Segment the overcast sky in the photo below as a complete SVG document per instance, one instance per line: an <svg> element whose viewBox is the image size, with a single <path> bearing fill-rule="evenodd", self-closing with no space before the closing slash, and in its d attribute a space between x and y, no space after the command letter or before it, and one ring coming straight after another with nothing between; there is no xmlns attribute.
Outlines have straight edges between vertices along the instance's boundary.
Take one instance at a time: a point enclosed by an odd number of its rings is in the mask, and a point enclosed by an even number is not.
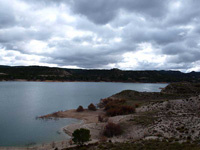
<svg viewBox="0 0 200 150"><path fill-rule="evenodd" d="M115 68L119 68L125 70L179 70L184 72L195 71L200 71L200 0L0 0L0 65L33 65L52 66L72 68L102 68L106 69Z"/></svg>

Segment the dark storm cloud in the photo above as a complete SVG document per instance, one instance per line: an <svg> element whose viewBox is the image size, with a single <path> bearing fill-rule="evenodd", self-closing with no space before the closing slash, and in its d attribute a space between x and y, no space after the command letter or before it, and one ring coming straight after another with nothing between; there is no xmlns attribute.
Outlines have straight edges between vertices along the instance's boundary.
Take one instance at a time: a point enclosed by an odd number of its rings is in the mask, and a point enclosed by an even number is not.
<svg viewBox="0 0 200 150"><path fill-rule="evenodd" d="M112 64L120 67L120 63L125 61L124 54L129 53L142 52L142 48L146 43L151 45L152 50L148 55L160 56L164 56L165 60L159 62L152 60L152 62L138 58L137 65L131 69L178 69L184 71L191 70L199 65L200 57L200 1L198 0L144 0L9 0L11 1L0 0L0 50L4 53L5 57L14 57L9 55L10 50L21 53L12 60L12 65L15 60L17 65L21 60L28 61L24 55L38 57L37 63L54 64L60 66L65 66L70 65L85 68L105 68ZM130 69L131 62L128 65L121 69ZM38 58L42 57L42 60Z"/></svg>
<svg viewBox="0 0 200 150"><path fill-rule="evenodd" d="M65 57L61 57L55 58L52 60L48 62L51 63L55 63L56 60L58 65L59 64L61 66L66 66L64 65L68 64L81 67L84 68L100 68L104 67L104 69L107 65L108 64L114 62L112 63L116 63L117 60L120 59L120 56L112 55L107 55L107 57L106 57L103 55L75 55L68 57L69 56Z"/></svg>
<svg viewBox="0 0 200 150"><path fill-rule="evenodd" d="M145 27L141 28L138 26L134 26L136 25L132 24L128 26L124 29L123 35L125 39L128 39L132 41L139 42L154 42L158 44L163 45L170 43L177 42L184 40L185 36L180 34L182 33L186 33L187 31L186 29L172 28L159 28L155 27L149 28L151 27Z"/></svg>
<svg viewBox="0 0 200 150"><path fill-rule="evenodd" d="M182 45L180 46L181 45L176 45L171 44L167 45L167 46L163 48L163 53L170 55L173 55L180 54L180 53L185 51L185 47L182 47Z"/></svg>
<svg viewBox="0 0 200 150"><path fill-rule="evenodd" d="M15 25L16 22L14 12L13 14L13 10L10 6L9 8L9 3L2 2L0 1L1 2L0 11L0 29L3 28L9 27Z"/></svg>
<svg viewBox="0 0 200 150"><path fill-rule="evenodd" d="M0 43L10 43L11 41L13 42L20 41L24 41L32 39L41 40L45 40L49 38L52 33L48 29L42 28L37 31L31 29L27 29L23 28L13 27L15 28L5 29L0 32Z"/></svg>
<svg viewBox="0 0 200 150"><path fill-rule="evenodd" d="M118 14L120 9L124 9L133 12L153 17L161 17L166 14L167 10L167 5L168 1L163 1L153 0L149 1L143 0L137 1L139 0L95 0L97 1L91 0L75 0L71 2L72 8L74 12L85 16L89 19L95 23L100 24L105 24L109 22L115 18Z"/></svg>

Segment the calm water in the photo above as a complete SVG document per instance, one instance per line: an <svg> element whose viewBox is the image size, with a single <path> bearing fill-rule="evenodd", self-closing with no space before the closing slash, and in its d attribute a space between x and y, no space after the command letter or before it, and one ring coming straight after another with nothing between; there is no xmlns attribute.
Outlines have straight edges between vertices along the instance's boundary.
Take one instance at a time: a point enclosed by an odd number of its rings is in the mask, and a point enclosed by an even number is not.
<svg viewBox="0 0 200 150"><path fill-rule="evenodd" d="M130 89L140 91L152 91L156 92L160 91L159 87L164 87L168 84L153 84L119 83L110 83L78 82L65 82L61 83L59 82L55 83L37 82L0 82L0 146L23 146L32 143L45 143L57 140L61 140L69 138L65 133L58 134L57 131L62 131L61 128L71 123L80 122L75 119L59 119L58 121L50 120L46 121L42 120L36 120L35 117L38 116L58 111L59 110L65 110L69 109L76 108L80 105L87 107L91 103L98 103L101 98L104 98L126 89Z"/></svg>

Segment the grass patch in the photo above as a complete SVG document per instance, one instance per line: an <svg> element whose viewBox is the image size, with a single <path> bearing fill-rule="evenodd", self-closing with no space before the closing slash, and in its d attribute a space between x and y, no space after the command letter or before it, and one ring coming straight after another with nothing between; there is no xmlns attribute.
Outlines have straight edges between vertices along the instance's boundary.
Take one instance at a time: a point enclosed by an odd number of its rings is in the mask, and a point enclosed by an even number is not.
<svg viewBox="0 0 200 150"><path fill-rule="evenodd" d="M125 90L123 91L118 93L112 96L112 98L125 99L129 101L137 101L141 103L148 101L155 101L164 100L168 99L169 100L173 99L186 98L190 97L192 95L182 94L175 93L171 94L169 93L153 92L140 92L132 90Z"/></svg>
<svg viewBox="0 0 200 150"><path fill-rule="evenodd" d="M104 108L105 112L106 110L106 115L109 116L125 115L135 113L135 106L127 105L126 100L124 99L119 99L105 98L107 99L102 99L98 105L100 108Z"/></svg>
<svg viewBox="0 0 200 150"><path fill-rule="evenodd" d="M157 117L155 116L157 112L155 111L150 111L152 112L147 112L141 113L137 116L135 116L131 119L128 121L131 121L135 123L136 124L138 124L146 126L154 123L157 119Z"/></svg>

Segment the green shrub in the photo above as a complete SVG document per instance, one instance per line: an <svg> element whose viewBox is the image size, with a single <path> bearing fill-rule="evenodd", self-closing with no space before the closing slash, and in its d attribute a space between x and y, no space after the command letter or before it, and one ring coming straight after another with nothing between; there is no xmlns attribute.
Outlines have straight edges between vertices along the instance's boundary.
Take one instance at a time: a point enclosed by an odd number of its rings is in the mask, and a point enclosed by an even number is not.
<svg viewBox="0 0 200 150"><path fill-rule="evenodd" d="M79 145L83 145L84 143L89 141L91 136L90 134L90 130L82 128L81 129L77 129L73 132L72 136L73 138L72 139L75 144Z"/></svg>

